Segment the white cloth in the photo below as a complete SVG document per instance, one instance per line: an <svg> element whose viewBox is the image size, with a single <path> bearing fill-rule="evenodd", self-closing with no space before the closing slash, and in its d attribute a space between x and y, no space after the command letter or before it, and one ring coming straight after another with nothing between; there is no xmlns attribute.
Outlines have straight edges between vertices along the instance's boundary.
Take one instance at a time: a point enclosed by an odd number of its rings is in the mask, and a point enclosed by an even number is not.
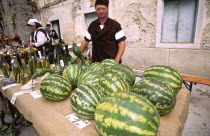
<svg viewBox="0 0 210 136"><path fill-rule="evenodd" d="M100 25L101 30L106 26L104 25Z"/></svg>
<svg viewBox="0 0 210 136"><path fill-rule="evenodd" d="M38 47L46 43L47 42L47 38L43 32L37 30L40 29L45 29L42 27L38 28L34 33L34 37L33 38L35 42L35 46ZM37 42L35 38L36 34L37 33ZM30 41L32 41L32 37L30 35ZM38 31L39 32L37 32L37 31Z"/></svg>
<svg viewBox="0 0 210 136"><path fill-rule="evenodd" d="M37 21L39 20L35 19L30 19L27 24L30 25L35 26L36 24L34 23L39 23L42 24L39 22Z"/></svg>
<svg viewBox="0 0 210 136"><path fill-rule="evenodd" d="M126 39L125 34L121 27L120 25L120 27L116 33L115 34L115 40L119 43L124 40ZM87 29L85 36L85 39L89 41L91 41L92 40L91 35ZM104 25L100 25L101 30L106 26Z"/></svg>

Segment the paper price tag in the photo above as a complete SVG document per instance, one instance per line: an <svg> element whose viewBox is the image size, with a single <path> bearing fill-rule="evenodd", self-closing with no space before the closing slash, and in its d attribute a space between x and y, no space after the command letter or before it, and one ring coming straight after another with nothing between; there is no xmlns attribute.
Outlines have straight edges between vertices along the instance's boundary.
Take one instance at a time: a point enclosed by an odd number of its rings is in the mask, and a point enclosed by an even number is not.
<svg viewBox="0 0 210 136"><path fill-rule="evenodd" d="M12 84L2 87L2 89L3 91L12 87L14 87L22 84L18 84L14 83L16 84Z"/></svg>
<svg viewBox="0 0 210 136"><path fill-rule="evenodd" d="M69 120L80 129L81 129L91 124L90 123L89 121L77 116L74 112L73 114L71 114L67 116L66 116L68 120Z"/></svg>
<svg viewBox="0 0 210 136"><path fill-rule="evenodd" d="M10 101L14 106L16 99L18 95L14 93Z"/></svg>
<svg viewBox="0 0 210 136"><path fill-rule="evenodd" d="M14 93L10 101L13 105L14 105L17 98L17 96L25 94L31 92L31 90L24 90L26 91L22 91Z"/></svg>
<svg viewBox="0 0 210 136"><path fill-rule="evenodd" d="M42 97L42 95L40 91L41 90L35 90L37 91L30 92L30 93L34 99Z"/></svg>
<svg viewBox="0 0 210 136"><path fill-rule="evenodd" d="M62 60L60 60L60 64L63 68L64 66L64 61Z"/></svg>

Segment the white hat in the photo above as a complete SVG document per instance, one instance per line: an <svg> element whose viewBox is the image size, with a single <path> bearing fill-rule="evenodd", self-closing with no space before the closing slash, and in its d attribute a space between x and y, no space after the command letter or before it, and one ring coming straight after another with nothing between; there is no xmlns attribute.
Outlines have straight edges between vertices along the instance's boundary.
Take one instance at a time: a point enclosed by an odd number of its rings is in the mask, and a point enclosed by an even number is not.
<svg viewBox="0 0 210 136"><path fill-rule="evenodd" d="M35 19L30 19L27 24L30 25L35 26L36 24L37 23L41 23L37 21L39 20ZM36 22L36 23L35 24L35 22Z"/></svg>

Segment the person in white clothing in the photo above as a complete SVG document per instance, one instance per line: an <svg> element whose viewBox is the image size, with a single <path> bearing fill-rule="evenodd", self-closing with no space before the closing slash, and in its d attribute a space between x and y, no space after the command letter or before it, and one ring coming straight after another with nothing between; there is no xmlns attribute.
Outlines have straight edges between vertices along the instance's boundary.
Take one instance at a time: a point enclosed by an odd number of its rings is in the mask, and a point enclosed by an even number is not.
<svg viewBox="0 0 210 136"><path fill-rule="evenodd" d="M30 43L27 45L30 47L35 47L39 50L37 51L41 51L43 56L43 47L45 47L46 51L46 53L48 53L47 50L48 51L50 47L49 43L49 39L50 39L47 33L43 27L42 26L40 22L39 23L37 19L30 19L27 24L33 32L31 33L30 38Z"/></svg>

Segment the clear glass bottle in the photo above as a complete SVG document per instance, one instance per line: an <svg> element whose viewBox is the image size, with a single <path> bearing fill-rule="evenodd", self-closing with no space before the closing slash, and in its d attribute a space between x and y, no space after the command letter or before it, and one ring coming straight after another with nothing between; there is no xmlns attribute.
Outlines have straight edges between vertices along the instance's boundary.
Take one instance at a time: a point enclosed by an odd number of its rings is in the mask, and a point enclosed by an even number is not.
<svg viewBox="0 0 210 136"><path fill-rule="evenodd" d="M3 62L2 65L2 71L5 78L9 78L10 76L9 65L5 62Z"/></svg>
<svg viewBox="0 0 210 136"><path fill-rule="evenodd" d="M42 64L43 68L46 68L46 57L44 55L42 58Z"/></svg>
<svg viewBox="0 0 210 136"><path fill-rule="evenodd" d="M34 57L32 56L28 61L28 63L30 70L31 75L33 75L36 70L36 63Z"/></svg>
<svg viewBox="0 0 210 136"><path fill-rule="evenodd" d="M16 82L16 83L20 83L21 77L21 69L19 64L17 60L17 57L15 56L13 56L13 59L14 61L12 65L12 70L13 76Z"/></svg>
<svg viewBox="0 0 210 136"><path fill-rule="evenodd" d="M20 83L25 84L27 83L26 79L27 75L27 71L25 61L24 59L21 59L21 65L22 63L21 68L21 77L22 81L21 79L22 82Z"/></svg>
<svg viewBox="0 0 210 136"><path fill-rule="evenodd" d="M49 57L47 55L46 60L45 67L48 68L50 68L50 64Z"/></svg>
<svg viewBox="0 0 210 136"><path fill-rule="evenodd" d="M36 70L36 58L35 60L34 56L32 56L32 65L33 67L31 68L34 70L32 70L34 74Z"/></svg>
<svg viewBox="0 0 210 136"><path fill-rule="evenodd" d="M30 64L26 64L27 75L28 77L27 76L27 81L30 81L32 74L31 73L31 69L29 65Z"/></svg>

